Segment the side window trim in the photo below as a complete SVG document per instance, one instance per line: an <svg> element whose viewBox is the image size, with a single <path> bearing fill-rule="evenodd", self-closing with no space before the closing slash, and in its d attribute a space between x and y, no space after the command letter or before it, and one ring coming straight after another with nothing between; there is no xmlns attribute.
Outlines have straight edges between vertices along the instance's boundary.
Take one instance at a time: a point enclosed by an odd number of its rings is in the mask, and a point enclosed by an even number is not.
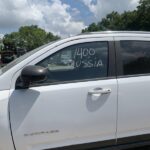
<svg viewBox="0 0 150 150"><path fill-rule="evenodd" d="M116 59L116 55L115 42L113 41L108 41L109 49L108 48L109 53L108 51L109 55L109 56L108 60L109 58L108 62L109 66L108 67L108 78L116 78L117 73L116 70L117 72Z"/></svg>
<svg viewBox="0 0 150 150"><path fill-rule="evenodd" d="M88 79L77 80L71 81L65 81L50 83L44 83L41 85L32 85L29 87L36 87L40 86L55 85L61 84L74 83L85 82L92 81L103 80L116 79L116 58L115 49L115 45L114 41L108 41L104 40L102 41L98 41L101 42L107 42L108 44L108 75L107 77L103 77Z"/></svg>
<svg viewBox="0 0 150 150"><path fill-rule="evenodd" d="M91 49L93 46L97 49L99 47L96 47L104 44L107 48L107 54L106 59L105 59L107 63L106 63L107 65L105 70L107 74L106 75L106 79L108 76L109 72L108 68L109 70L109 47L110 49L109 42L107 41L92 41L90 42L85 42L71 45L68 47L64 47L66 48L61 49L54 53L48 56L43 60L36 64L39 65L44 65L46 68L47 64L50 68L51 65L50 65L54 61L54 63L54 67L56 62L56 70L57 68L57 62L58 60L58 68L59 68L60 68L60 72L59 69L55 72L55 67L53 68L53 64L51 69L53 69L54 69L54 72L51 72L50 76L50 80L52 79L53 82L52 83L59 83L71 82L71 83L75 81L84 81L94 79L92 80L99 78L105 78L105 75L100 77L98 77L97 71L99 70L99 66L97 69L92 67L88 68L87 69L83 67L79 68L75 68L77 69L71 71L72 73L67 77L70 77L67 80L65 79L67 74L66 75L66 71L69 73L70 72L70 68L68 71L63 70L61 71L62 68L67 68L62 66L61 66L61 61L59 61L61 55L59 54L62 54L62 57L68 51L70 54L71 50L74 54L75 49L81 46L85 46L86 52L88 47ZM81 56L81 62L85 60L83 60L82 59L85 59L87 62L87 58L92 57L91 56L94 58L93 60L94 62L93 62L95 65L95 57L97 55L93 56L92 55L88 57L86 58L82 57L81 53L79 52L80 53L76 56L79 58ZM89 76L89 78L87 78L88 70L90 70L90 68L92 72L92 68L93 69L97 72L94 73L93 71L93 75L91 74L93 76ZM50 59L53 61L49 64L50 63L48 63ZM70 56L73 57L73 58L69 58L73 60L74 57L75 56ZM81 78L79 77L80 75L80 70L81 72ZM73 74L75 73L78 76L75 76ZM50 83L52 82L47 81L46 83ZM72 75L74 76L73 78L70 78ZM81 47L81 52L82 52L83 47L82 49ZM51 59L52 58L54 58L54 60ZM83 75L85 74L85 78ZM51 79L51 74L52 76L52 78ZM63 76L64 73L64 78ZM101 48L100 46L99 48ZM56 75L56 79L55 77ZM41 84L43 84L42 82ZM84 74L83 73L84 71Z"/></svg>
<svg viewBox="0 0 150 150"><path fill-rule="evenodd" d="M116 41L113 43L115 43L116 57L116 76L119 77L123 76L123 69L122 58L120 48L120 41Z"/></svg>
<svg viewBox="0 0 150 150"><path fill-rule="evenodd" d="M104 41L108 43L108 75L107 77L103 77L91 79L77 80L71 81L67 81L55 83L45 83L34 85L29 86L31 87L38 87L42 86L55 85L69 83L73 83L86 82L90 81L105 80L112 79L116 78L116 62L115 49L115 45L113 40L107 41L107 39L103 39L105 40L96 40L96 41L103 42L104 42ZM94 41L90 41L93 42L94 42ZM51 55L54 53L50 54ZM87 42L89 42L88 40Z"/></svg>

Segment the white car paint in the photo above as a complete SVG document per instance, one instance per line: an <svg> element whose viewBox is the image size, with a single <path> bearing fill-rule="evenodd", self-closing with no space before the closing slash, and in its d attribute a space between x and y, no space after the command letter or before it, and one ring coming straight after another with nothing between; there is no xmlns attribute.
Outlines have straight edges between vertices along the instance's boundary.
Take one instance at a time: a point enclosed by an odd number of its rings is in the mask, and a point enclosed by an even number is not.
<svg viewBox="0 0 150 150"><path fill-rule="evenodd" d="M9 109L8 111L9 103L9 92L11 91L7 90L3 90L5 91L0 91L0 150L14 150L14 146L12 140L10 127L9 118Z"/></svg>
<svg viewBox="0 0 150 150"><path fill-rule="evenodd" d="M95 33L91 34L80 35L59 41L41 49L41 50L30 56L21 62L13 66L6 72L0 75L0 150L14 150L13 141L15 146L16 150L40 150L69 145L102 141L113 139L117 140L117 138L150 133L150 123L149 118L150 110L149 108L150 104L149 100L150 78L149 76L126 78L101 80L82 82L53 85L37 87L33 87L26 90L15 90L15 83L20 74L22 69L26 66L36 64L48 56L61 49L70 45L93 41L111 41L124 39L133 40L150 40L150 34L144 33L116 32L111 32L107 33L103 33L99 34ZM111 89L111 93L107 95L95 95L92 97L87 93L96 87ZM99 101L94 100L99 98Z"/></svg>
<svg viewBox="0 0 150 150"><path fill-rule="evenodd" d="M21 90L13 91L10 97L10 109L12 129L16 146L16 148L24 150L28 149L32 150L36 147L42 147L42 149L64 146L63 141L67 145L73 145L77 143L85 143L104 140L113 139L115 138L116 129L117 91L117 85L115 79L104 81L92 81L86 82L72 83L31 88L31 89L23 91ZM106 88L108 87L112 89L112 93L107 95L96 95L94 96L88 95L88 91L97 87ZM50 132L42 134L37 132ZM19 107L14 110L15 106L19 106Z"/></svg>
<svg viewBox="0 0 150 150"><path fill-rule="evenodd" d="M50 148L59 146L72 145L78 143L85 143L97 141L102 140L114 139L116 135L116 131L117 91L117 86L116 79L111 80L102 81L93 81L73 83L58 85L53 85L41 87L33 88L26 91L25 92L13 90L14 86L12 89L10 99L10 115L13 135L16 146L16 148L24 150L27 149L34 149L34 147L42 147L42 149ZM53 53L63 48L74 44L87 42L98 41L111 41L114 39L111 37L106 38L102 37L100 39L96 38L86 38L68 42L61 45L44 54L29 63L33 65L42 60ZM109 95L103 96L97 96L92 97L88 95L88 91L98 87L102 88L107 87L111 88L112 92L110 96ZM26 134L30 134L40 132L50 132L54 130L58 130L58 133L54 133L44 134L36 136L23 136ZM13 77L12 81L16 81L16 80L20 74L20 72ZM15 112L13 107L22 105L23 103L23 106L19 108ZM93 98L100 99L95 101L94 102ZM21 111L22 115L17 113ZM12 86L16 85L12 82ZM25 109L29 108L29 112ZM28 104L26 99L30 102ZM31 106L34 104L33 109ZM29 95L28 99L26 95Z"/></svg>
<svg viewBox="0 0 150 150"><path fill-rule="evenodd" d="M118 119L117 138L119 138L131 136L135 136L141 134L141 135L145 134L150 133L150 77L149 75L145 76L138 76L134 77L129 77L116 79L118 80L118 92L119 90L118 97ZM150 37L139 37L141 36L133 37L129 37L131 36L125 37L117 36L116 38L115 36L115 41L124 40L129 40L146 41L150 41Z"/></svg>

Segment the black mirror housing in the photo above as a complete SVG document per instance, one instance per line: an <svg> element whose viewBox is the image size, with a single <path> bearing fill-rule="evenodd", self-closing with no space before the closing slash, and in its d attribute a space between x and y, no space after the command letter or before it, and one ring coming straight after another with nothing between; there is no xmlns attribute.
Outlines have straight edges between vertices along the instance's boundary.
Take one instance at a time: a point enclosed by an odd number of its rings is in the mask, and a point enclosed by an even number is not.
<svg viewBox="0 0 150 150"><path fill-rule="evenodd" d="M32 66L28 66L23 69L21 73L20 79L21 79L22 85L23 86L19 87L25 89L30 87L28 86L32 83L41 82L45 80L46 80L47 76L47 69L40 66L34 66L30 65Z"/></svg>

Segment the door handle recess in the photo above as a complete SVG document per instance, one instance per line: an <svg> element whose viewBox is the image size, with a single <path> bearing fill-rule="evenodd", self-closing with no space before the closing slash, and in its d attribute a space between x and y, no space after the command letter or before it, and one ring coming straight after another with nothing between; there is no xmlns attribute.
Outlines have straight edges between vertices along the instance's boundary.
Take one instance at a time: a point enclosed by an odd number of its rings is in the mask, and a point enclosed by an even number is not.
<svg viewBox="0 0 150 150"><path fill-rule="evenodd" d="M95 94L107 94L111 93L111 89L109 88L94 88L96 89L89 90L88 94L90 95Z"/></svg>

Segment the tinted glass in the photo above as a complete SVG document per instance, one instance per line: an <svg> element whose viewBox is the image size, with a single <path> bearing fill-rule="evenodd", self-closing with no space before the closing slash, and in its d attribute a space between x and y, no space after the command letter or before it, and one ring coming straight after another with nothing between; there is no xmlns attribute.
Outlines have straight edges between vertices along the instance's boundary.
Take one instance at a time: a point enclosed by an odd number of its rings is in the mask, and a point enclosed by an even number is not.
<svg viewBox="0 0 150 150"><path fill-rule="evenodd" d="M121 41L120 44L121 51L123 62L123 69L124 75L128 75L141 74L150 73L150 42L148 41Z"/></svg>
<svg viewBox="0 0 150 150"><path fill-rule="evenodd" d="M50 82L50 83L54 82L69 81L79 80L96 78L103 77L107 77L108 63L108 43L106 42L94 42L90 43L84 43L75 45L65 48L54 54L48 57L36 65L42 66L48 69L49 73L48 78L46 82Z"/></svg>

